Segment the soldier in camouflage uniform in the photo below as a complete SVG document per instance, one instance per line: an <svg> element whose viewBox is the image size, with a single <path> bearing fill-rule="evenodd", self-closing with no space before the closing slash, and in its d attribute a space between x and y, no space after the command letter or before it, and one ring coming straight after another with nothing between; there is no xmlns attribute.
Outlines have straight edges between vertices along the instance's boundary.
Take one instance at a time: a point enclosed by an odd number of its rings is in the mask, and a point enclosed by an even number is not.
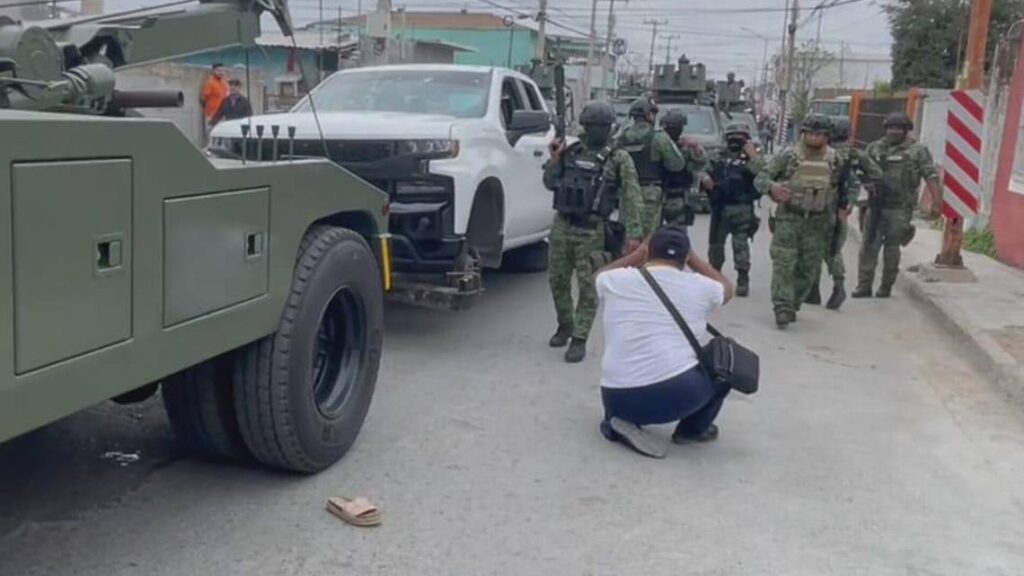
<svg viewBox="0 0 1024 576"><path fill-rule="evenodd" d="M709 234L709 262L717 270L721 270L725 261L725 242L731 234L734 266L738 273L736 296L745 297L749 294L750 241L757 230L759 223L753 204L761 196L754 185L755 176L764 168L764 161L750 141L749 129L743 124L735 123L727 126L725 132L727 147L712 158L710 174L701 184L709 191L712 210L712 218Z"/></svg>
<svg viewBox="0 0 1024 576"><path fill-rule="evenodd" d="M624 130L617 144L631 156L639 178L643 203L642 218L643 234L644 238L662 225L663 192L662 187L667 174L683 172L688 164L674 141L664 132L655 129L654 123L658 113L658 106L647 96L638 99L631 105L630 112L633 124Z"/></svg>
<svg viewBox="0 0 1024 576"><path fill-rule="evenodd" d="M848 215L848 206L855 192L850 182L840 183L840 174L845 167L842 158L828 145L829 121L823 115L809 114L801 124L801 140L773 157L755 179L755 185L762 194L769 194L778 205L770 251L773 267L771 291L776 323L781 329L796 320L796 313L821 271L822 263L829 245L836 215L830 208L838 206L840 218Z"/></svg>
<svg viewBox="0 0 1024 576"><path fill-rule="evenodd" d="M586 342L597 311L598 301L594 282L597 270L613 258L605 238L611 215L618 208L620 222L626 237L638 244L643 235L640 219L642 200L636 171L629 153L611 147L610 137L615 114L610 104L591 102L580 113L579 121L584 130L579 141L565 149L563 141L552 142L552 157L545 169L544 178L545 186L554 192L554 206L556 213L549 239L549 278L559 326L549 343L552 348L569 345L564 357L567 362L581 362L586 355ZM574 304L572 296L572 278L575 271L579 300Z"/></svg>
<svg viewBox="0 0 1024 576"><path fill-rule="evenodd" d="M833 119L830 138L830 144L844 161L847 168L840 178L857 178L852 182L853 190L859 191L861 186L878 182L882 177L881 168L863 151L851 145L850 138L850 123L846 118ZM827 309L838 310L846 299L845 282L846 270L842 252L847 236L847 219L842 219L837 222L835 230L836 236L833 240L825 260L826 267L833 280L833 291L826 305ZM807 304L817 305L821 303L819 282L816 282L806 300Z"/></svg>
<svg viewBox="0 0 1024 576"><path fill-rule="evenodd" d="M929 150L908 137L914 125L905 113L892 113L884 121L885 137L869 145L866 152L882 170L885 177L875 187L874 194L881 194L879 211L868 211L865 228L874 237L868 238L866 232L859 256L859 272L858 285L852 296L856 298L871 297L879 250L883 250L883 265L881 282L876 297L888 298L899 271L900 249L912 240L914 229L911 219L917 203L917 192L923 178L933 198L939 198L939 178Z"/></svg>
<svg viewBox="0 0 1024 576"><path fill-rule="evenodd" d="M702 146L698 143L682 136L687 120L686 114L678 109L669 109L660 120L660 127L673 141L679 143L681 152L686 162L686 168L679 172L667 172L664 182L663 220L667 224L680 224L688 227L693 224L696 211L693 205L696 192L693 185L707 165L707 156Z"/></svg>

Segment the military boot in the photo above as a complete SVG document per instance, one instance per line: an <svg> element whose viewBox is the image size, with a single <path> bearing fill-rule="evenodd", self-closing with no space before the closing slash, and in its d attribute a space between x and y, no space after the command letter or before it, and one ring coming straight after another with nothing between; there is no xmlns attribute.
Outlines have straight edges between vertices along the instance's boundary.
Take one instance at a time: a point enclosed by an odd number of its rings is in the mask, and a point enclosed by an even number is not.
<svg viewBox="0 0 1024 576"><path fill-rule="evenodd" d="M549 339L549 346L553 348L560 348L566 346L568 343L572 333L572 328L570 327L559 325L555 334Z"/></svg>
<svg viewBox="0 0 1024 576"><path fill-rule="evenodd" d="M586 352L586 340L573 337L566 352L564 357L566 362L571 363L579 363L585 358Z"/></svg>
<svg viewBox="0 0 1024 576"><path fill-rule="evenodd" d="M820 305L822 300L821 299L820 286L819 282L815 282L804 301L805 304L812 305Z"/></svg>
<svg viewBox="0 0 1024 576"><path fill-rule="evenodd" d="M851 297L855 299L866 298L871 298L873 294L872 293L872 287L863 285L858 285L852 293Z"/></svg>
<svg viewBox="0 0 1024 576"><path fill-rule="evenodd" d="M777 327L784 330L789 324L795 321L795 313L787 310L775 310L775 319Z"/></svg>
<svg viewBox="0 0 1024 576"><path fill-rule="evenodd" d="M885 273L882 277L879 289L876 293L876 297L881 298L888 298L891 296L892 286L894 285L896 278L896 273Z"/></svg>
<svg viewBox="0 0 1024 576"><path fill-rule="evenodd" d="M846 298L846 293L844 285L841 281L834 282L834 284L832 293L825 307L830 310L838 310Z"/></svg>
<svg viewBox="0 0 1024 576"><path fill-rule="evenodd" d="M736 290L736 295L739 297L747 297L749 293L749 275L747 270L740 270L738 274Z"/></svg>

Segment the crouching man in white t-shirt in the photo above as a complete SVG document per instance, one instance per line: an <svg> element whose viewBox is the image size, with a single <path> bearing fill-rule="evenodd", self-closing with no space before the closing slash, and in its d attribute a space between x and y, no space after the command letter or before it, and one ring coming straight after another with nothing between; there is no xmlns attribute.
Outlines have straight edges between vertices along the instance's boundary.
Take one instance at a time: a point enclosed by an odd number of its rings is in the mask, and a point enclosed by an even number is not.
<svg viewBox="0 0 1024 576"><path fill-rule="evenodd" d="M714 422L729 391L728 385L714 384L699 366L696 355L677 324L636 267L644 266L662 288L702 344L709 340L706 319L709 313L728 302L733 297L733 287L724 276L694 254L685 227L667 226L656 231L641 248L607 266L597 275L596 288L604 309L602 319L605 339L601 385L605 416L600 428L606 438L626 444L645 455L661 458L665 456L665 444L641 426L679 421L671 440L677 443L710 441L717 437L718 429Z"/></svg>

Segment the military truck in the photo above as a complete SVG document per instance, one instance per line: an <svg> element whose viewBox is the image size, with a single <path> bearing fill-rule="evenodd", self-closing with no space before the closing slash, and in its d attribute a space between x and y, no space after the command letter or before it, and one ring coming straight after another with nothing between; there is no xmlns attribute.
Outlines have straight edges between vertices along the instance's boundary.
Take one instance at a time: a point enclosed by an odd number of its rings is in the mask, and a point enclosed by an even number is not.
<svg viewBox="0 0 1024 576"><path fill-rule="evenodd" d="M172 426L186 445L210 454L302 472L314 472L331 465L349 449L361 428L373 395L382 348L382 296L389 282L386 198L379 191L327 160L257 159L212 159L201 153L171 122L130 115L132 107L180 105L181 94L119 92L114 70L235 44L250 46L259 34L261 13L270 12L287 35L292 29L284 1L206 0L195 5L30 24L0 19L0 298L0 443L108 398L132 403L161 391ZM289 127L281 126L272 136L285 138Z"/></svg>

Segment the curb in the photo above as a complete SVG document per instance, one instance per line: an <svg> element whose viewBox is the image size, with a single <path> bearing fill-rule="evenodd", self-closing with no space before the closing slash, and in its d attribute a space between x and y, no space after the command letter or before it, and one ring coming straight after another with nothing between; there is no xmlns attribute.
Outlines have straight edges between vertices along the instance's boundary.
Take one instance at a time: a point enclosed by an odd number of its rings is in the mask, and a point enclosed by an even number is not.
<svg viewBox="0 0 1024 576"><path fill-rule="evenodd" d="M1008 353L988 334L970 323L965 314L952 304L942 302L927 291L926 284L917 274L904 268L898 278L897 286L910 296L917 308L942 327L945 332L963 345L965 356L974 367L996 384L1001 391L1015 404L1024 408L1024 370L1015 358ZM849 227L850 237L861 243L861 234L855 227Z"/></svg>

